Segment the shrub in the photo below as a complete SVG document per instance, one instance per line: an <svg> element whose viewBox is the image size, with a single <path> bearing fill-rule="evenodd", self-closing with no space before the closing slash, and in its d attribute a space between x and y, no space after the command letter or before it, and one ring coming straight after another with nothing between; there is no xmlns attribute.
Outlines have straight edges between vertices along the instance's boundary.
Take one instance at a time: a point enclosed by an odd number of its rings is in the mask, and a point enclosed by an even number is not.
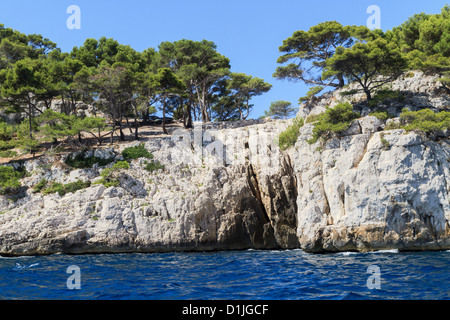
<svg viewBox="0 0 450 320"><path fill-rule="evenodd" d="M300 134L300 128L303 127L304 123L304 119L302 118L298 118L298 117L293 120L293 124L289 126L286 130L279 135L279 145L281 150L287 150L287 149L295 144Z"/></svg>
<svg viewBox="0 0 450 320"><path fill-rule="evenodd" d="M320 138L327 139L331 134L336 133L340 133L345 130L349 128L351 122L359 117L358 113L353 112L353 106L349 103L341 103L332 108L328 108L318 119L314 124L313 135L312 139L308 140L308 143L312 144L316 142Z"/></svg>
<svg viewBox="0 0 450 320"><path fill-rule="evenodd" d="M147 171L152 173L153 172L158 170L163 169L166 167L163 165L158 161L151 161L150 163L146 163L145 167L143 168Z"/></svg>
<svg viewBox="0 0 450 320"><path fill-rule="evenodd" d="M323 114L324 113L322 113L318 114L308 115L306 119L305 123L313 123L319 120L320 118Z"/></svg>
<svg viewBox="0 0 450 320"><path fill-rule="evenodd" d="M115 163L112 168L115 172L116 171L123 169L129 169L130 167L129 163L125 161L120 161L116 163Z"/></svg>
<svg viewBox="0 0 450 320"><path fill-rule="evenodd" d="M35 186L34 185L33 192L37 193L42 191L47 186L48 182L46 179L44 179L40 180Z"/></svg>
<svg viewBox="0 0 450 320"><path fill-rule="evenodd" d="M339 94L343 97L351 96L356 94L360 92L360 90L356 89L352 89L354 90L344 91L340 92Z"/></svg>
<svg viewBox="0 0 450 320"><path fill-rule="evenodd" d="M153 159L153 155L145 148L144 144L140 144L140 145L132 147L129 147L123 150L122 155L126 161L137 159L140 158L144 158Z"/></svg>
<svg viewBox="0 0 450 320"><path fill-rule="evenodd" d="M299 103L305 102L310 100L324 89L324 87L322 86L315 86L317 87L313 87L307 92L306 96L299 98Z"/></svg>
<svg viewBox="0 0 450 320"><path fill-rule="evenodd" d="M110 168L105 169L101 172L100 176L103 177L94 184L102 184L107 188L112 186L117 187L120 183L118 179L114 177L114 173L115 173L123 169L129 169L130 167L127 161L121 161L116 163Z"/></svg>
<svg viewBox="0 0 450 320"><path fill-rule="evenodd" d="M109 164L115 160L111 159L104 159L96 157L85 157L84 154L79 154L74 157L72 155L68 156L66 160L65 161L66 164L73 168L79 169L92 168L94 164L98 164L100 166L104 166Z"/></svg>
<svg viewBox="0 0 450 320"><path fill-rule="evenodd" d="M380 140L383 145L384 150L389 150L390 148L390 144L385 138L384 139L385 135L386 134L382 133L380 135Z"/></svg>
<svg viewBox="0 0 450 320"><path fill-rule="evenodd" d="M368 103L370 107L374 107L388 99L394 99L403 100L405 99L403 95L400 92L391 90L380 90L376 92L374 96Z"/></svg>
<svg viewBox="0 0 450 320"><path fill-rule="evenodd" d="M0 194L2 195L6 195L15 193L20 187L21 185L19 179L21 175L19 172L15 171L12 167L6 166L0 166Z"/></svg>
<svg viewBox="0 0 450 320"><path fill-rule="evenodd" d="M0 140L6 141L7 140L11 140L16 130L15 131L15 126L11 125L8 125L8 124L4 122L0 122Z"/></svg>
<svg viewBox="0 0 450 320"><path fill-rule="evenodd" d="M15 148L17 143L15 140L8 140L6 141L0 140L0 150L7 150Z"/></svg>
<svg viewBox="0 0 450 320"><path fill-rule="evenodd" d="M17 156L17 152L15 151L10 150L6 150L4 151L0 151L0 158L13 158Z"/></svg>
<svg viewBox="0 0 450 320"><path fill-rule="evenodd" d="M370 116L374 116L381 121L385 122L387 119L391 118L387 111L376 111L369 114Z"/></svg>
<svg viewBox="0 0 450 320"><path fill-rule="evenodd" d="M425 109L418 111L411 111L404 109L400 115L400 119L402 124L402 128L408 131L420 131L426 133L443 130L450 129L450 112L446 111L442 111L438 113L436 113L429 109Z"/></svg>
<svg viewBox="0 0 450 320"><path fill-rule="evenodd" d="M79 190L81 190L87 188L91 186L91 182L89 181L84 182L80 180L75 181L77 182L69 183L64 185L60 183L54 183L48 188L44 190L43 191L44 194L48 194L57 193L61 196L63 196L68 193L73 193Z"/></svg>

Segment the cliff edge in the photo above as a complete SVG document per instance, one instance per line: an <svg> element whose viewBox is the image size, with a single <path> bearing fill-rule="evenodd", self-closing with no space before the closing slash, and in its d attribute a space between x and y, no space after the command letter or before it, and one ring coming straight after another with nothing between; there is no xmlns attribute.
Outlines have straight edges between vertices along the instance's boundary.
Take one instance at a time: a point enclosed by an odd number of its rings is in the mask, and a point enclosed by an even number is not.
<svg viewBox="0 0 450 320"><path fill-rule="evenodd" d="M178 130L167 136L110 148L85 151L83 156L110 160L110 164L75 170L65 163L67 156L46 156L33 160L8 164L16 169L25 169L29 174L21 180L22 187L20 196L0 196L0 255L19 255L147 252L299 248L309 252L366 251L388 249L411 250L450 250L450 156L449 129L435 138L402 129L386 130L386 122L371 115L367 106L357 97L342 98L337 90L300 107L299 115L306 118L339 101L350 100L361 113L361 117L353 122L349 129L323 143L308 144L314 126L310 122L304 125L294 146L286 151L279 150L277 141L278 135L290 125L292 121L272 120L197 125L193 130ZM440 92L434 81L419 73L411 79L403 79L393 84L396 90L407 90L403 99L387 101L383 107L396 117L405 106L412 110L427 108L447 111L450 100L448 96ZM149 159L141 158L129 161L129 167L114 174L118 184L110 186L101 183L101 173L123 159L122 150L142 143L153 156L152 163L158 162L158 166L149 168ZM35 187L42 180L63 184L79 181L92 183L88 188L64 194L38 192Z"/></svg>

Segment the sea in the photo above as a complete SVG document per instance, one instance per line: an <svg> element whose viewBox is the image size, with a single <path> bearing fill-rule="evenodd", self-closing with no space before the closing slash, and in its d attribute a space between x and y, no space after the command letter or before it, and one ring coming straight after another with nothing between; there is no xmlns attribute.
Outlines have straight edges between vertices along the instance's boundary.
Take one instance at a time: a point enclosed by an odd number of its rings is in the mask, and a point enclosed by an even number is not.
<svg viewBox="0 0 450 320"><path fill-rule="evenodd" d="M29 257L0 257L0 299L7 300L245 300L450 300L450 251L432 252L400 252L393 250L365 253L346 252L322 255L306 253L300 250L263 251L250 250L244 251L201 253L69 255L56 255Z"/></svg>

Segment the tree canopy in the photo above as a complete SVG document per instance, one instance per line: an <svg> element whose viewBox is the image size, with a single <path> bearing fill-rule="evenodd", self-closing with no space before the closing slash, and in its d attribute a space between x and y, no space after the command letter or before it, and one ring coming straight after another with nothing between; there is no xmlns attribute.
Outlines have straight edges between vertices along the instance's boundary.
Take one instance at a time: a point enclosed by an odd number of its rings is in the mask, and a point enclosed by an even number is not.
<svg viewBox="0 0 450 320"><path fill-rule="evenodd" d="M295 113L297 111L296 108L292 107L292 103L283 100L279 100L271 103L271 104L268 111L265 111L265 116L267 117L271 117L275 119L286 119L292 117Z"/></svg>
<svg viewBox="0 0 450 320"><path fill-rule="evenodd" d="M385 32L378 30L372 31L363 26L344 26L335 21L327 21L312 27L307 31L301 30L294 32L293 36L283 41L283 45L279 49L281 55L277 62L284 65L278 67L273 76L277 78L300 81L313 86L306 96L301 98L300 102L307 101L327 87L343 87L346 82L357 82L369 101L375 91L379 89L385 84L394 80L406 70L416 69L439 74L443 88L450 92L450 7L446 4L439 14L428 14L422 13L414 15L401 25Z"/></svg>

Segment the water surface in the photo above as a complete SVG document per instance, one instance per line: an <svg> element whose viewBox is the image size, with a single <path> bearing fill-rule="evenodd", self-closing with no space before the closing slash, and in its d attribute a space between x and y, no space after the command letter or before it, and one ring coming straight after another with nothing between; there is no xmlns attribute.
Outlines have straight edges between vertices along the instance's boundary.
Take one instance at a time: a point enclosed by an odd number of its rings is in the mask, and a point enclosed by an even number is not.
<svg viewBox="0 0 450 320"><path fill-rule="evenodd" d="M342 253L323 255L307 254L300 250L276 251L251 251L203 253L135 254L103 255L84 255L78 256L56 255L36 257L0 258L0 299L38 299L117 300L121 299L146 300L207 300L211 299L228 300L293 300L420 299L432 300L450 299L450 251L436 252L402 253L394 251L371 253ZM67 274L67 268L72 265L79 266L81 290L68 290L67 280L72 274ZM373 275L367 272L368 266L377 265L380 271L380 289L369 290L366 280Z"/></svg>

